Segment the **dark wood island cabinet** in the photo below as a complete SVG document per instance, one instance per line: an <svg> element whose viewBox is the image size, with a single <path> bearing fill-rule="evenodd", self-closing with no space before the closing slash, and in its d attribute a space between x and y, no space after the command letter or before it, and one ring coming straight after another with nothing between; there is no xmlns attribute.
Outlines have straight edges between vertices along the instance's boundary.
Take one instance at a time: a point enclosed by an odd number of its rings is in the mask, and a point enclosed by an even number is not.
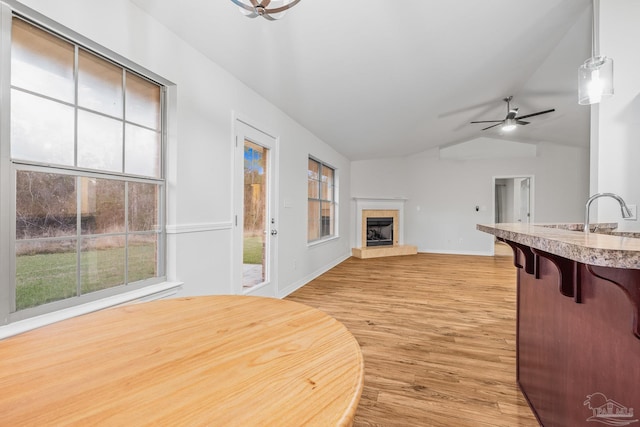
<svg viewBox="0 0 640 427"><path fill-rule="evenodd" d="M512 247L517 270L517 379L519 386L539 421L544 427L567 427L593 425L623 426L640 424L640 239L610 234L585 233L564 229L560 226L546 226L523 224L477 225L479 230L492 234Z"/></svg>

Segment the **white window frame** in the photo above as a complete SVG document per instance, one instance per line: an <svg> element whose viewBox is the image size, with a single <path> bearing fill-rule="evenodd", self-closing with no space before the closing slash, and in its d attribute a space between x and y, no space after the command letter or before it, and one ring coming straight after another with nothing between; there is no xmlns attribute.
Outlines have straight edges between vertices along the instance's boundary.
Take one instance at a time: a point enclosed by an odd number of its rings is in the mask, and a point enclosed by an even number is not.
<svg viewBox="0 0 640 427"><path fill-rule="evenodd" d="M308 159L316 162L320 164L320 168L319 172L322 177L322 167L327 167L333 170L334 174L333 179L333 197L331 202L333 206L333 234L326 236L321 236L317 239L309 240L308 235L308 229L310 216L308 210L307 212L307 245L312 246L331 240L335 239L339 237L339 207L338 198L339 194L338 177L339 176L338 169L334 166L317 158L309 154ZM309 206L309 201L314 200L327 203L327 201L321 198L321 196L317 199L310 198L308 192L308 187L307 190L307 211ZM308 184L308 167L307 165L307 186ZM321 195L321 188L319 188L319 194ZM322 227L320 220L319 227Z"/></svg>
<svg viewBox="0 0 640 427"><path fill-rule="evenodd" d="M176 293L181 284L166 282L167 259L166 254L167 176L166 172L167 156L166 142L167 136L168 111L175 109L168 107L166 99L166 89L174 84L80 35L52 21L17 2L10 1L6 3L0 2L0 78L0 197L1 203L0 214L0 338L59 320L132 300L149 298L153 296L161 297ZM63 300L12 313L16 277L15 250L16 238L15 207L16 187L15 176L17 167L10 157L10 130L11 114L10 110L11 78L11 24L14 17L19 17L108 60L135 73L159 84L162 88L162 112L161 153L162 157L160 179L149 179L160 184L159 204L158 267L158 276L133 286L120 286L109 292L98 292L81 297ZM123 178L134 180L139 177L122 174ZM1 325L17 325L12 328L1 327ZM69 168L78 172L82 172L81 168ZM20 162L20 169L24 169L24 162ZM108 178L108 174L100 177Z"/></svg>

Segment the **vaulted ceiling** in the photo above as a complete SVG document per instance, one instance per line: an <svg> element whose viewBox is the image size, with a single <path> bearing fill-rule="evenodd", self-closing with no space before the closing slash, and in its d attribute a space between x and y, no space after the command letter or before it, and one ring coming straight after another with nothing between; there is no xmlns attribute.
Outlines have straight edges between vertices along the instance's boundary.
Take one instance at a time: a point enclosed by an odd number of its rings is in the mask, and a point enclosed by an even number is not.
<svg viewBox="0 0 640 427"><path fill-rule="evenodd" d="M484 137L529 142L545 141L574 146L587 146L589 137L589 108L577 105L577 68L590 54L591 0L410 0L394 1L372 0L303 0L278 21L244 18L230 0L130 0L135 4L351 160L401 156ZM555 107L556 112L531 118L531 123L505 135L497 128L482 132L483 126L469 121L504 119L507 105L501 100L508 95L514 95L512 106L519 107L521 115Z"/></svg>

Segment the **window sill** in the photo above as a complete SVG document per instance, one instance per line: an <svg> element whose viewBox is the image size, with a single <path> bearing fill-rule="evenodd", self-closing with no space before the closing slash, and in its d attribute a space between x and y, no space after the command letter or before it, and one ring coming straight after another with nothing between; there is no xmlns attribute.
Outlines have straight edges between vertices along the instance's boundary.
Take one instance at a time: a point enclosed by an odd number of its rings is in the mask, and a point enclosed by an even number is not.
<svg viewBox="0 0 640 427"><path fill-rule="evenodd" d="M164 282L157 284L148 286L133 291L112 296L88 303L45 314L22 320L0 327L0 339L2 339L57 322L92 312L123 304L135 302L141 302L164 298L176 294L183 284L179 282Z"/></svg>
<svg viewBox="0 0 640 427"><path fill-rule="evenodd" d="M332 241L337 240L341 237L339 236L332 236L327 238L318 240L312 242L308 242L307 245L308 247L312 247L324 244Z"/></svg>

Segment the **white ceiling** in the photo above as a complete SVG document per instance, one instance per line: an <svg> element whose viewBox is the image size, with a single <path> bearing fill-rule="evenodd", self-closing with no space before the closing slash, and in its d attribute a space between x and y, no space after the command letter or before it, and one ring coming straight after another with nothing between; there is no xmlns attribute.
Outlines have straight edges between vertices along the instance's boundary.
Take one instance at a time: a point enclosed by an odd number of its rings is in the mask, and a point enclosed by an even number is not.
<svg viewBox="0 0 640 427"><path fill-rule="evenodd" d="M482 132L483 126L469 121L504 119L507 105L501 99L513 94L512 106L520 107L520 116L555 107L556 112L531 118L531 123L509 134L509 139L521 142L545 141L574 146L587 146L589 137L589 108L577 105L577 68L590 54L591 0L395 0L303 0L278 21L244 18L230 0L130 0L351 160L401 156L482 137L505 138L497 128Z"/></svg>

